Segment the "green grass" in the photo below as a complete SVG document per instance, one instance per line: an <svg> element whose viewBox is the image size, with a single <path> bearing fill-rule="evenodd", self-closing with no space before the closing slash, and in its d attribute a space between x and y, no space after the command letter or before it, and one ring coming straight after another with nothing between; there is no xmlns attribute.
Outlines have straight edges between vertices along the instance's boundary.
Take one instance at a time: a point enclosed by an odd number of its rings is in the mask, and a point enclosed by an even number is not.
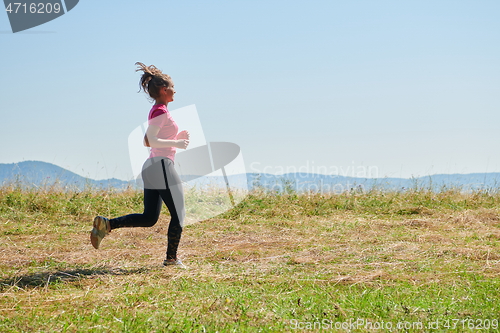
<svg viewBox="0 0 500 333"><path fill-rule="evenodd" d="M393 192L346 193L341 195L252 193L235 208L219 216L185 227L179 253L190 269L184 270L161 266L166 245L168 214L165 210L155 227L116 230L104 240L100 251L93 250L87 238L93 217L98 214L112 217L142 211L142 194L134 191L117 192L87 190L79 193L50 190L23 190L13 187L0 188L0 332L280 332L327 331L379 332L391 324L394 331L420 332L475 331L498 331L491 326L500 320L500 217L499 212L500 194L490 191L463 193L455 189L436 193L424 189ZM397 330L397 323L407 326Z"/></svg>

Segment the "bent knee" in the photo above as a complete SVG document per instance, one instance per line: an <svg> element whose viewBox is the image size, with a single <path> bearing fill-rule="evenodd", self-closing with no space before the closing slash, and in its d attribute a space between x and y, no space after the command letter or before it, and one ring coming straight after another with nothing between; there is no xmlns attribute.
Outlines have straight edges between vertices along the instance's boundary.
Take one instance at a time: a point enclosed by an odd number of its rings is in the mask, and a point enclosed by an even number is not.
<svg viewBox="0 0 500 333"><path fill-rule="evenodd" d="M150 227L154 226L157 222L159 218L157 217L146 217L144 220L144 227Z"/></svg>

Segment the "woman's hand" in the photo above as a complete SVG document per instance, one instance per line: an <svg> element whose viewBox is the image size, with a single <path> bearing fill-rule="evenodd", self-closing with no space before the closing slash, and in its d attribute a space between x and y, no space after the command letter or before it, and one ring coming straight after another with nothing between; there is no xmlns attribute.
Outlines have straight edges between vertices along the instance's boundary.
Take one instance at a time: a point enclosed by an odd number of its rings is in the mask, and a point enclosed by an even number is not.
<svg viewBox="0 0 500 333"><path fill-rule="evenodd" d="M180 139L182 140L175 140L175 147L182 149L186 149L189 144L189 140L185 139Z"/></svg>
<svg viewBox="0 0 500 333"><path fill-rule="evenodd" d="M184 130L180 132L179 132L176 137L177 141L176 147L182 149L186 149L189 143L189 141L190 135L188 131Z"/></svg>
<svg viewBox="0 0 500 333"><path fill-rule="evenodd" d="M183 139L188 140L189 140L190 136L189 132L185 130L182 131L177 134L177 135L176 139L179 140Z"/></svg>

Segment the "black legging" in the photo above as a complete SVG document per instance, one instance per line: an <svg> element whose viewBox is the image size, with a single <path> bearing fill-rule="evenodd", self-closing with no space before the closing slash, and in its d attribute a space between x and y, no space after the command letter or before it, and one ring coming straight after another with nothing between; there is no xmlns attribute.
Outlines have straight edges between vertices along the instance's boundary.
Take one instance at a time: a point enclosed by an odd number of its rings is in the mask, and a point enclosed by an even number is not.
<svg viewBox="0 0 500 333"><path fill-rule="evenodd" d="M171 216L168 231L168 243L166 255L168 259L177 259L177 251L182 232L185 213L184 206L184 196L181 181L174 167L174 163L170 159L162 157L155 157L147 160L143 166L142 177L144 184L144 212L141 214L131 214L116 218L110 220L111 229L126 227L150 227L156 224L160 215L162 205L162 201L166 204Z"/></svg>

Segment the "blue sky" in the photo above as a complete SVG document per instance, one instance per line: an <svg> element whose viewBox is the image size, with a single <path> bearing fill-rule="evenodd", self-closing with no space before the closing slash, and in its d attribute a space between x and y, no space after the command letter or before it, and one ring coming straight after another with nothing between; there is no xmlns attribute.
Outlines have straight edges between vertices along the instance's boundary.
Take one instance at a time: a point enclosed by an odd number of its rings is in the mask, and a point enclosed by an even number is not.
<svg viewBox="0 0 500 333"><path fill-rule="evenodd" d="M195 103L208 141L228 141L240 144L248 172L280 172L299 168L303 171L334 170L356 176L369 169L374 177L407 177L443 173L500 172L499 144L500 102L500 1L280 1L275 0L203 1L133 0L118 2L83 0L72 11L57 19L24 32L12 34L6 13L0 14L0 42L2 53L0 64L0 163L39 160L53 163L94 179L111 178L129 179L132 175L128 154L127 139L130 132L145 120L151 105L143 93L137 93L139 76L135 71L135 61L156 65L174 78L177 93L175 101L168 106L172 110Z"/></svg>

